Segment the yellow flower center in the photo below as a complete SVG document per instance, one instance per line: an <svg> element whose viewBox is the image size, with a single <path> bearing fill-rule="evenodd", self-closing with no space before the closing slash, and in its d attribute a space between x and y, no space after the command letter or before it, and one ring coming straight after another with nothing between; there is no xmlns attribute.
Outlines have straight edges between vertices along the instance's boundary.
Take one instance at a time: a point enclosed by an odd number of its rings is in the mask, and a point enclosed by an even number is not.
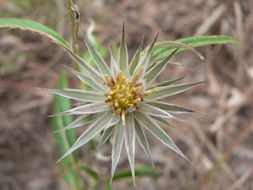
<svg viewBox="0 0 253 190"><path fill-rule="evenodd" d="M155 90L144 92L141 91L142 83L138 83L138 80L144 68L140 68L138 72L136 74L131 81L127 81L127 79L123 73L121 72L116 75L116 79L111 78L107 76L105 76L105 81L106 79L105 85L106 85L110 88L107 94L105 94L106 97L105 102L110 104L114 112L115 113L120 115L122 120L122 124L124 125L126 124L125 119L125 115L127 110L130 109L138 109L138 103L144 100L144 96L155 91Z"/></svg>

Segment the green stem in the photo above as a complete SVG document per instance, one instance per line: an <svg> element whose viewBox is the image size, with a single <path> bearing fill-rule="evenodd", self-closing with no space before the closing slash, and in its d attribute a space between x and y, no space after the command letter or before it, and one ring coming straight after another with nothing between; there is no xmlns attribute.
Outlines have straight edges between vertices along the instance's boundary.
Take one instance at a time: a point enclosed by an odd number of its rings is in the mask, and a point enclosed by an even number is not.
<svg viewBox="0 0 253 190"><path fill-rule="evenodd" d="M79 55L80 51L79 50L78 33L79 21L79 14L78 10L75 10L75 6L72 0L65 0L66 2L66 11L68 12L69 22L70 20L71 34L71 40L72 48L73 52Z"/></svg>

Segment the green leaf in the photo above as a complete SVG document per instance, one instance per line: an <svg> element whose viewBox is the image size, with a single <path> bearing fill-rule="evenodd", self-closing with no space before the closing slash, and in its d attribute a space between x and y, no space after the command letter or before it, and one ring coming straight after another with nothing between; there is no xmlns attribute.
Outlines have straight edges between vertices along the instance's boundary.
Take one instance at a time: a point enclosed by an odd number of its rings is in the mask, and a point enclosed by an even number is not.
<svg viewBox="0 0 253 190"><path fill-rule="evenodd" d="M157 173L156 169L146 166L140 166L136 168L134 172L136 177L142 177L147 176L152 178L156 180L159 176L158 171ZM128 169L124 170L123 170L115 174L113 178L113 181L121 180L130 178L132 175L132 171ZM112 190L113 188L111 184L110 186L110 181L111 180L107 179L105 181L106 186L106 190Z"/></svg>
<svg viewBox="0 0 253 190"><path fill-rule="evenodd" d="M64 159L59 165L61 171L67 183L70 187L73 190L78 190L82 189L84 185L79 173L76 161L76 154L71 154L69 157ZM76 140L76 136L74 130L69 130L66 132L55 134L55 138L59 149L60 155L62 155L67 152L67 151ZM66 98L56 95L54 96L53 105L53 112L55 113L63 111L70 109L70 100ZM61 130L65 126L70 124L73 120L72 116L67 115L69 116L60 116L53 118L52 119L52 126L54 130ZM67 80L67 76L66 72L61 72L60 79L58 86L60 88L66 88L68 84ZM76 168L75 170L72 168Z"/></svg>
<svg viewBox="0 0 253 190"><path fill-rule="evenodd" d="M175 126L170 123L165 119L160 117L152 116L151 117L157 121L170 127L175 128Z"/></svg>
<svg viewBox="0 0 253 190"><path fill-rule="evenodd" d="M101 102L97 102L95 103L91 103L82 105L63 112L60 112L53 115L50 116L53 117L51 116L67 115L83 115L99 113L104 112L110 110L110 108L107 103Z"/></svg>
<svg viewBox="0 0 253 190"><path fill-rule="evenodd" d="M102 44L100 44L96 38L96 36L94 34L95 24L93 20L91 20L91 22L88 28L87 29L86 35L88 39L91 43L94 48L102 57L102 58L106 58L108 55L108 50L103 47ZM89 52L85 52L83 56L83 59L88 63L94 66L95 66L95 62L92 59L91 54L90 56Z"/></svg>
<svg viewBox="0 0 253 190"><path fill-rule="evenodd" d="M67 130L75 128L82 126L83 126L92 122L100 115L98 114L92 114L88 115L89 116L85 115L81 116L74 121L67 125L65 127L55 131L53 132L56 133L61 132Z"/></svg>
<svg viewBox="0 0 253 190"><path fill-rule="evenodd" d="M159 175L157 171L154 168L145 166L141 166L134 169L136 170L134 171L136 176L149 176L155 179L157 179ZM131 177L131 170L126 170L116 173L114 177L113 176L113 180L118 180L126 178Z"/></svg>
<svg viewBox="0 0 253 190"><path fill-rule="evenodd" d="M164 118L173 118L175 117L165 111L161 109L158 107L154 107L154 106L143 103L144 104L140 104L138 111L139 112L140 112L153 116Z"/></svg>
<svg viewBox="0 0 253 190"><path fill-rule="evenodd" d="M159 101L149 101L151 102L147 102L147 104L154 106L161 109L169 112L180 113L190 113L195 111L182 107L176 105L163 102Z"/></svg>
<svg viewBox="0 0 253 190"><path fill-rule="evenodd" d="M113 116L111 112L106 112L100 116L91 126L82 133L76 141L71 148L67 149L69 150L56 162L60 162L63 159L69 155L74 151L85 144L93 138L98 134L104 129L107 127L110 127L107 125L113 125L116 123L112 123L111 120L111 119Z"/></svg>
<svg viewBox="0 0 253 190"><path fill-rule="evenodd" d="M158 124L149 116L145 114L139 112L134 115L136 115L136 119L139 123L141 125L151 132L155 137L168 147L174 151L178 154L183 158L188 161L189 161L188 159L183 153L174 143L170 137L168 136L164 130L160 128Z"/></svg>
<svg viewBox="0 0 253 190"><path fill-rule="evenodd" d="M139 122L135 122L135 128L138 139L141 146L143 150L147 156L149 160L153 167L154 167L153 162L152 160L149 146L145 133L142 128L138 123Z"/></svg>
<svg viewBox="0 0 253 190"><path fill-rule="evenodd" d="M185 77L179 77L181 78L166 81L156 84L153 85L148 88L149 89L157 87L162 87L171 85L183 79Z"/></svg>
<svg viewBox="0 0 253 190"><path fill-rule="evenodd" d="M64 47L64 49L72 58L78 65L82 70L83 73L84 71L84 73L95 81L99 83L99 84L103 84L104 80L103 75L97 71L94 67L89 64L83 59L73 52L71 49Z"/></svg>
<svg viewBox="0 0 253 190"><path fill-rule="evenodd" d="M174 52L175 50L175 48L180 50L181 49L183 48L184 49L193 51L200 59L204 59L204 57L196 50L190 45L189 44L178 41L161 41L163 42L159 42L155 44L155 49L159 49L163 48L166 49L170 49L172 48ZM171 55L172 52L170 52L166 57L170 55ZM179 52L181 51L176 51ZM154 54L153 56L155 56Z"/></svg>
<svg viewBox="0 0 253 190"><path fill-rule="evenodd" d="M97 180L95 181L99 180L99 176L98 171L97 173L94 169L87 167L82 167L81 169L83 170L88 174L95 180Z"/></svg>
<svg viewBox="0 0 253 190"><path fill-rule="evenodd" d="M109 128L104 130L102 136L101 136L97 146L96 148L98 152L104 144L108 141L112 134L114 128L112 127Z"/></svg>
<svg viewBox="0 0 253 190"><path fill-rule="evenodd" d="M141 44L136 51L130 63L130 75L132 75L133 74L135 69L137 66L140 59L141 52L142 48L142 44Z"/></svg>
<svg viewBox="0 0 253 190"><path fill-rule="evenodd" d="M93 46L91 42L90 43L89 39L84 39L85 43L88 48L89 52L93 59L96 65L97 66L101 73L106 74L110 76L111 76L111 73L109 68L107 64L102 57Z"/></svg>
<svg viewBox="0 0 253 190"><path fill-rule="evenodd" d="M117 44L113 44L111 50L112 50L112 54L117 61L119 58L119 48Z"/></svg>
<svg viewBox="0 0 253 190"><path fill-rule="evenodd" d="M119 160L121 152L124 139L124 131L122 123L120 122L115 128L115 132L113 144L112 151L112 156L111 173L111 178L110 182L111 184L116 168L117 164Z"/></svg>
<svg viewBox="0 0 253 190"><path fill-rule="evenodd" d="M15 29L15 28L23 30L27 30L38 33L49 38L55 43L61 46L65 46L69 48L70 48L70 46L68 42L64 40L64 38L56 32L53 30L44 25L37 22L31 21L33 20L29 20L14 18L3 18L1 19L0 20L0 28L8 28Z"/></svg>
<svg viewBox="0 0 253 190"><path fill-rule="evenodd" d="M119 58L118 58L120 66L121 71L126 72L128 68L128 52L126 43L125 34L125 28L123 23L122 35L121 40L121 41L119 49Z"/></svg>
<svg viewBox="0 0 253 190"><path fill-rule="evenodd" d="M52 93L68 98L76 100L78 100L86 102L103 102L104 100L105 99L103 94L99 94L98 92L88 91L87 90L71 89L65 88L67 89L53 89L41 88L39 89L45 90L51 93Z"/></svg>
<svg viewBox="0 0 253 190"><path fill-rule="evenodd" d="M210 35L208 36L201 36L186 38L175 40L175 42L179 42L187 44L194 48L217 44L239 44L239 42L232 37L223 35ZM175 48L161 48L163 47L159 48L155 51L154 50L153 56L155 56L155 57L159 55L159 59L163 59L169 55ZM178 52L176 53L179 53L188 49L186 48L180 48ZM170 41L165 41L163 42L157 42L160 43L165 43Z"/></svg>
<svg viewBox="0 0 253 190"><path fill-rule="evenodd" d="M86 75L73 69L69 67L65 66L70 72L71 72L85 84L91 87L95 90L97 90L101 92L105 92L105 89L98 83L94 80L93 80L89 77Z"/></svg>
<svg viewBox="0 0 253 190"><path fill-rule="evenodd" d="M162 87L156 88L157 90L158 91L151 94L147 95L147 99L149 99L156 100L165 98L173 95L178 94L190 88L203 83L205 82L194 82L196 83L192 83L180 84L166 87Z"/></svg>
<svg viewBox="0 0 253 190"><path fill-rule="evenodd" d="M157 76L159 76L159 74L163 71L169 60L176 52L179 49L175 49L172 53L163 60L160 62L154 65L154 67L153 67L146 73L145 77L146 81L148 84L152 82L155 78L156 79Z"/></svg>
<svg viewBox="0 0 253 190"><path fill-rule="evenodd" d="M125 146L129 162L132 173L132 175L134 183L135 183L135 126L133 114L129 113L126 117L126 126L124 127L125 133L124 131L125 137Z"/></svg>
<svg viewBox="0 0 253 190"><path fill-rule="evenodd" d="M135 71L138 71L139 68L143 66L144 70L143 68L142 76L141 78L143 79L145 74L147 71L150 65L148 64L150 64L150 60L151 60L154 49L155 43L156 42L158 38L158 33L155 38L151 44L147 49L146 54L144 51L144 53L141 57L141 61L140 59L139 63L136 68Z"/></svg>

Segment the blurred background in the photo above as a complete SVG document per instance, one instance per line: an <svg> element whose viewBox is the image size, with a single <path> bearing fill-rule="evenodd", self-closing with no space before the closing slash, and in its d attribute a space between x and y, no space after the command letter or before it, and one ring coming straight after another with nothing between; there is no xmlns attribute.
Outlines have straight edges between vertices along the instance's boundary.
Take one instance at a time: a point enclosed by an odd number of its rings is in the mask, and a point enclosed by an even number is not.
<svg viewBox="0 0 253 190"><path fill-rule="evenodd" d="M184 82L207 80L208 82L167 101L194 109L202 113L181 116L188 122L178 122L175 129L165 128L176 143L191 160L192 164L187 163L177 155L155 140L152 136L148 136L150 141L152 157L160 178L156 180L145 177L137 178L135 188L125 181L115 182L115 189L158 190L253 190L253 184L253 53L253 0L154 0L80 0L76 2L80 10L80 29L84 34L92 18L96 22L95 34L98 40L107 48L119 41L123 20L126 24L126 33L129 50L133 53L144 34L146 44L151 42L157 32L159 32L159 40L174 40L180 38L201 35L230 35L240 41L240 45L217 45L197 49L206 57L204 61L200 60L192 52L185 52L172 58L183 65L167 67L164 73L160 76L159 80L170 79L186 76ZM57 151L48 116L51 112L52 95L34 88L38 87L55 88L59 75L59 70L63 69L63 65L70 65L71 61L67 54L48 40L36 34L17 30L0 30L0 37L0 190L67 190L66 185L56 166ZM67 14L65 13L64 0L0 0L0 17L15 17L35 20L52 28L69 40L70 34ZM99 168L101 175L108 176L110 169L110 162L95 161L95 167ZM150 165L144 154L137 146L136 165ZM86 155L90 147L86 146L80 149L82 159L89 164L92 155ZM129 168L127 157L123 154L119 163L118 170ZM106 145L105 150L109 149L111 145ZM84 51L86 46L81 44Z"/></svg>

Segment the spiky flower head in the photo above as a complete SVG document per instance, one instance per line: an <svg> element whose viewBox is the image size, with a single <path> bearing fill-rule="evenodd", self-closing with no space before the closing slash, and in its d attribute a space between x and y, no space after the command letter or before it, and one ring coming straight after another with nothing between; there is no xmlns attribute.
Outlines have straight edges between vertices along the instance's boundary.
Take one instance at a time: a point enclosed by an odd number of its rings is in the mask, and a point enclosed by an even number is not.
<svg viewBox="0 0 253 190"><path fill-rule="evenodd" d="M148 131L164 144L185 159L188 160L163 129L159 126L160 122L166 125L170 125L168 119L177 119L170 113L185 112L193 112L190 110L176 105L163 102L162 99L174 95L178 94L189 88L201 83L176 84L181 78L156 84L154 81L170 61L171 56L175 54L179 48L189 48L195 51L189 46L185 44L177 42L164 42L156 43L157 36L151 45L144 49L140 45L130 62L125 39L124 27L123 26L122 38L119 48L115 51L110 53L110 67L105 61L99 53L95 49L89 39L85 39L86 45L92 58L95 63L95 68L87 63L81 58L74 54L70 54L82 70L82 72L69 68L70 71L84 83L89 86L88 90L72 89L46 89L50 92L75 100L81 101L83 105L55 115L66 115L70 114L79 116L75 121L61 130L66 130L82 126L88 126L69 150L64 154L60 160L64 158L80 147L88 142L96 136L101 134L97 147L100 149L111 137L113 138L112 149L112 154L111 177L113 177L124 143L128 158L133 178L135 177L135 139L137 138L145 153L152 163L151 158L148 141L144 132ZM164 58L154 55L155 50L161 47L175 48Z"/></svg>

